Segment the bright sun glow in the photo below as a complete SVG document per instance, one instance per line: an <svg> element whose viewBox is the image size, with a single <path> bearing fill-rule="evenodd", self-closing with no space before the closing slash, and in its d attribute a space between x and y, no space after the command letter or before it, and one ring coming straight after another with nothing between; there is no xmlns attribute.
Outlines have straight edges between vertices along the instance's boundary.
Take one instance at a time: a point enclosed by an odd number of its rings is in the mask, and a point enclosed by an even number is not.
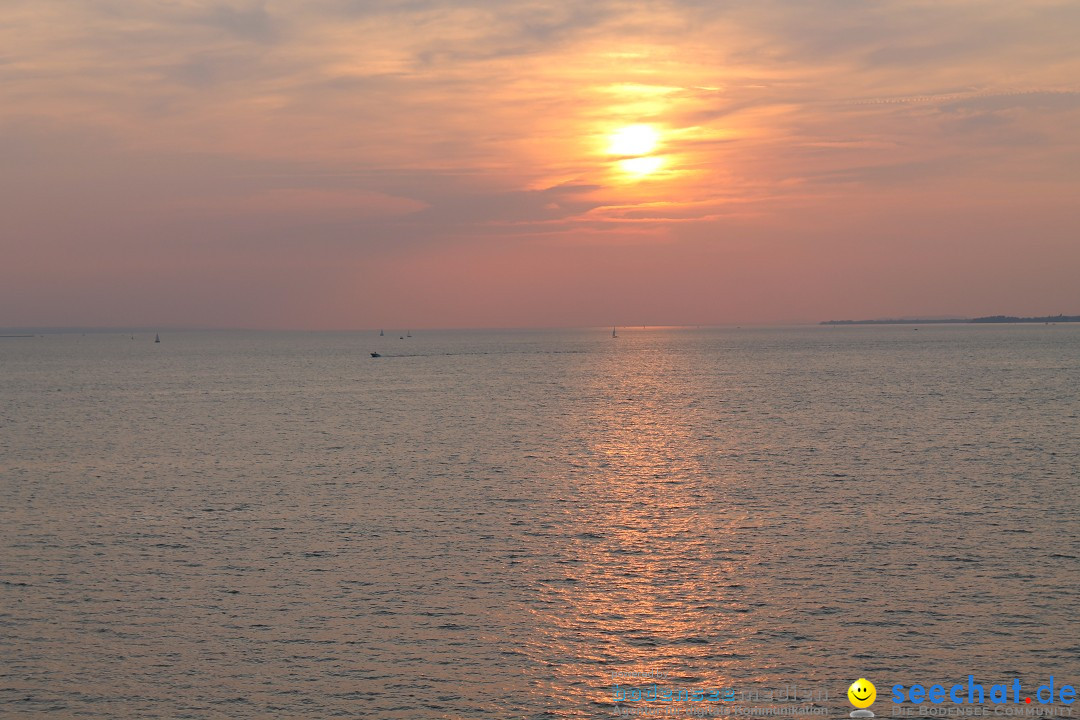
<svg viewBox="0 0 1080 720"><path fill-rule="evenodd" d="M619 162L619 165L625 172L636 175L647 175L652 173L659 169L663 164L662 157L650 156L648 157L638 157L626 159Z"/></svg>
<svg viewBox="0 0 1080 720"><path fill-rule="evenodd" d="M611 135L608 151L612 155L639 156L650 154L657 146L659 138L657 131L649 125L640 124L622 127Z"/></svg>

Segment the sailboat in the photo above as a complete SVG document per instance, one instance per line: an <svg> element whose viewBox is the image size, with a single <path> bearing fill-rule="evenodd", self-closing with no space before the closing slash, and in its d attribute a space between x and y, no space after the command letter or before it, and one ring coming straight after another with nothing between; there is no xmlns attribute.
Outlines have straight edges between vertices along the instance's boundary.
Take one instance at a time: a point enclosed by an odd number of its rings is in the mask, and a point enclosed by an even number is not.
<svg viewBox="0 0 1080 720"><path fill-rule="evenodd" d="M155 337L155 343L161 343L159 334L156 334Z"/></svg>
<svg viewBox="0 0 1080 720"><path fill-rule="evenodd" d="M406 337L407 337L411 338L411 331L407 331Z"/></svg>
<svg viewBox="0 0 1080 720"><path fill-rule="evenodd" d="M616 328L613 324L612 334L612 338L616 338L618 337L616 333Z"/></svg>
<svg viewBox="0 0 1080 720"><path fill-rule="evenodd" d="M384 336L384 332L381 328L380 331L379 335L380 337Z"/></svg>

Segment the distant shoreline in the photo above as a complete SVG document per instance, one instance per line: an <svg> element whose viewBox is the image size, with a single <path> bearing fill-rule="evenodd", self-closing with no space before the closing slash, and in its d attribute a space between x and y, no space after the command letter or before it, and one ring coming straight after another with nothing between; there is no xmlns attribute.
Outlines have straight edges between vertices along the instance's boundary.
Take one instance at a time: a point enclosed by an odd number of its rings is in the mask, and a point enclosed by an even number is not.
<svg viewBox="0 0 1080 720"><path fill-rule="evenodd" d="M999 324L1022 323L1073 323L1080 322L1080 315L1066 316L1062 314L1057 316L1027 317L1007 316L1001 315L972 318L924 319L881 319L859 320L830 320L819 323L821 325L896 325L919 324Z"/></svg>

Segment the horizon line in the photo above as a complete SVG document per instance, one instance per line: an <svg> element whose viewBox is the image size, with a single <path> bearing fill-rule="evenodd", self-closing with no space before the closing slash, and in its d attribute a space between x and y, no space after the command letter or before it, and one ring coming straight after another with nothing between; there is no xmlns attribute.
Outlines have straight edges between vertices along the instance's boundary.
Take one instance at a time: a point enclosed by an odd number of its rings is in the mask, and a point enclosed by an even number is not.
<svg viewBox="0 0 1080 720"><path fill-rule="evenodd" d="M250 326L163 325L158 326L86 325L23 325L19 326L0 326L0 333L15 332L69 333L74 332L111 332L120 333L143 332L149 333L172 331L179 332L202 331L240 332L329 332L345 333L378 332L389 328L389 326L356 328L321 328ZM471 330L576 330L604 329L614 327L627 330L638 329L751 327L816 326L818 321L805 321L773 322L682 323L577 325L487 326L424 326L393 327L391 332L402 333L414 331L420 332Z"/></svg>
<svg viewBox="0 0 1080 720"><path fill-rule="evenodd" d="M540 330L585 330L602 329L613 326L619 329L681 329L763 327L811 327L837 325L882 324L964 324L982 318L1008 317L1029 318L1075 317L1062 313L1055 316L1014 316L1001 314L972 316L957 315L887 316L870 319L848 320L797 320L768 322L676 323L557 325L505 326L501 325L455 326L425 326L392 327L392 333L444 331L517 331ZM0 335L11 332L27 333L62 334L78 332L110 333L161 332L299 332L360 333L384 331L388 327L316 328L260 326L224 326L163 324L159 325L21 325L0 326Z"/></svg>

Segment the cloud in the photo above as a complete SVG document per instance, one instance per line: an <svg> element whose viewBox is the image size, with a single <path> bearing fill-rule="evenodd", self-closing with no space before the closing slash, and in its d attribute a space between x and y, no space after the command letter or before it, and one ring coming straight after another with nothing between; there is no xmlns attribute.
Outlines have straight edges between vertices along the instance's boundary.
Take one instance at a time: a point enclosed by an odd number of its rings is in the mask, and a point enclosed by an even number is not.
<svg viewBox="0 0 1080 720"><path fill-rule="evenodd" d="M277 24L265 7L267 3L263 0L242 5L233 5L225 3L219 3L212 5L205 11L196 16L196 21L225 31L236 37L261 43L271 43L277 41L280 36Z"/></svg>
<svg viewBox="0 0 1080 720"><path fill-rule="evenodd" d="M752 236L770 248L776 238L806 238L807 215L837 230L813 233L824 254L876 232L871 212L854 228L843 219L852 204L889 214L899 205L928 214L953 191L975 206L1034 194L1063 203L1076 192L1080 64L1072 31L1080 21L1080 6L1070 2L791 0L732 1L664 0L658 3L464 0L329 0L126 2L118 0L9 0L0 14L0 189L6 244L17 242L25 271L44 279L50 258L92 247L111 262L176 263L182 247L206 265L243 266L236 254L266 252L275 257L267 272L279 280L290 259L307 268L317 253L346 289L350 270L498 248L500 259L557 247L663 244L686 270L705 238L725 248ZM660 133L660 172L627 174L605 150L610 132L634 123L652 123ZM1056 206L1042 209L1068 227L1067 213Z"/></svg>

